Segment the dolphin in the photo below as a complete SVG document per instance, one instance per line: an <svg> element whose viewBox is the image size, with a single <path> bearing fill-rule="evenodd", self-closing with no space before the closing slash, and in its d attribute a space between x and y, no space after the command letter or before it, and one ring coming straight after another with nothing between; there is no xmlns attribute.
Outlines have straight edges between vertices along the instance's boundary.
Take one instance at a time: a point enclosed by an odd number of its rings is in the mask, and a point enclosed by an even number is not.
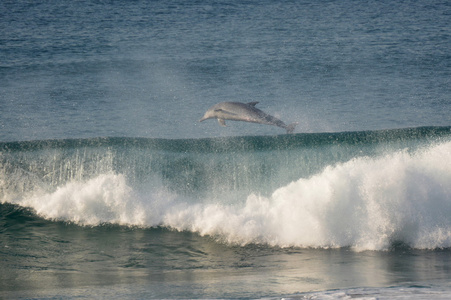
<svg viewBox="0 0 451 300"><path fill-rule="evenodd" d="M212 118L216 118L221 126L226 126L225 120L242 121L277 126L286 129L288 133L293 133L295 127L298 123L297 122L287 125L280 120L272 116L267 114L254 106L260 102L251 102L247 103L235 102L221 102L209 108L199 122Z"/></svg>

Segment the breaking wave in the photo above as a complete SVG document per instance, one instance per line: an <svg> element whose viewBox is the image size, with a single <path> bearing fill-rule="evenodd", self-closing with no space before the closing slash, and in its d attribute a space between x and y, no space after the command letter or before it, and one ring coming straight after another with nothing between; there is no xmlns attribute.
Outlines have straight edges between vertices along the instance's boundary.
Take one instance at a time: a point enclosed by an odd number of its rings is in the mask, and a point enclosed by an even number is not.
<svg viewBox="0 0 451 300"><path fill-rule="evenodd" d="M250 137L192 140L168 140L113 138L2 143L0 147L0 199L3 204L13 205L13 209L28 207L37 215L47 220L69 222L84 226L115 224L148 228L163 227L181 231L189 231L214 238L221 242L242 245L253 243L282 247L309 247L320 248L351 247L356 250L385 250L397 243L420 249L451 248L451 151L450 128L433 127L392 131L325 134L305 134L270 137Z"/></svg>

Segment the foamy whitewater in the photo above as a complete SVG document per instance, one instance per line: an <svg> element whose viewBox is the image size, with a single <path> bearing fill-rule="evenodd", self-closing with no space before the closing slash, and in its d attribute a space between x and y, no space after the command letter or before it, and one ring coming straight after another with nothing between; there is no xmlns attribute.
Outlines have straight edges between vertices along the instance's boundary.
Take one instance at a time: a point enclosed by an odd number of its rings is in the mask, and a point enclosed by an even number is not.
<svg viewBox="0 0 451 300"><path fill-rule="evenodd" d="M439 0L373 1L278 1L271 0L227 1L139 0L135 1L1 0L0 13L0 299L164 299L349 298L408 299L451 298L451 55L451 2ZM214 119L198 122L209 107L225 101L257 102L256 107L287 124L298 123L292 135L280 127L228 120L225 128Z"/></svg>
<svg viewBox="0 0 451 300"><path fill-rule="evenodd" d="M386 250L396 240L418 249L451 248L451 184L451 164L445 163L451 161L451 143L447 142L411 152L404 150L378 157L358 157L343 163L328 166L319 173L307 178L301 178L275 190L270 197L261 196L257 192L249 195L239 203L231 205L217 200L206 199L201 203L170 192L162 186L149 189L133 189L123 174L105 173L85 181L74 180L58 187L51 193L35 191L21 199L10 200L10 202L34 209L37 214L47 219L67 221L86 226L94 226L107 223L129 226L150 227L160 226L212 236L227 243L245 245L251 243L264 243L272 246L289 247L337 248L349 246L357 250Z"/></svg>

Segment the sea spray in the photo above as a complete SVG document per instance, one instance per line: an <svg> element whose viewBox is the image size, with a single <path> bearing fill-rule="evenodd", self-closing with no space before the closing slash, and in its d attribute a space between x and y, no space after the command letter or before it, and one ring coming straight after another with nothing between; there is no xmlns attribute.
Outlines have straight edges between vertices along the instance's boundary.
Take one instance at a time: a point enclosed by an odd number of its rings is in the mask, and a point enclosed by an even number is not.
<svg viewBox="0 0 451 300"><path fill-rule="evenodd" d="M451 164L442 163L450 160L451 144L450 142L413 153L403 151L377 158L357 158L342 164L327 167L324 171L307 179L302 178L275 191L269 199L255 195L250 195L243 206L232 206L213 204L175 207L165 218L164 225L181 230L191 230L204 235L211 235L229 243L247 244L252 243L264 243L276 246L319 247L324 248L350 246L357 250L375 250L388 249L392 243L399 241L413 247L422 249L445 248L451 246L451 221L448 217L451 213Z"/></svg>
<svg viewBox="0 0 451 300"><path fill-rule="evenodd" d="M111 224L146 228L161 227L182 231L194 232L228 244L262 244L281 247L302 247L325 248L350 247L357 250L387 249L398 243L421 249L450 247L451 181L450 156L449 128L421 128L382 132L319 134L267 137L245 137L225 139L181 140L128 139L118 138L3 143L0 164L1 202L32 208L36 214L46 219L69 222L84 226Z"/></svg>

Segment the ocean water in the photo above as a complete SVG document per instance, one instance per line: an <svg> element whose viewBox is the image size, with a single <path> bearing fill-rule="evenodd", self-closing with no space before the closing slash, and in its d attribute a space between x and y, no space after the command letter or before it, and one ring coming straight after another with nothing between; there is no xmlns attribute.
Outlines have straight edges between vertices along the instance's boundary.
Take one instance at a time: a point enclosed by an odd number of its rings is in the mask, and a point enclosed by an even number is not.
<svg viewBox="0 0 451 300"><path fill-rule="evenodd" d="M211 1L5 1L0 2L0 298L13 299L105 298L110 299L183 298L404 299L448 299L451 295L451 146L451 4L447 1ZM221 101L259 102L257 107L287 123L299 122L294 134L286 135L283 129L272 126L230 121L225 128L213 120L198 122L208 108Z"/></svg>

